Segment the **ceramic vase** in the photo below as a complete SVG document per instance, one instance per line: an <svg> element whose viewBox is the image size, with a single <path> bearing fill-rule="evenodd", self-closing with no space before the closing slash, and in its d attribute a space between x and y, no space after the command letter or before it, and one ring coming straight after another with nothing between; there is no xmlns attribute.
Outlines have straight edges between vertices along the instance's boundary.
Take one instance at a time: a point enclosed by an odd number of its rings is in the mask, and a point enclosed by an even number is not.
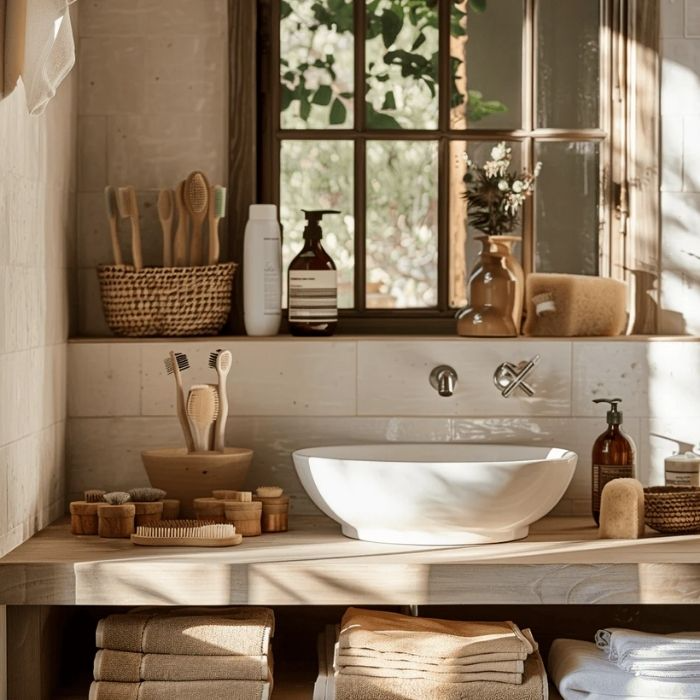
<svg viewBox="0 0 700 700"><path fill-rule="evenodd" d="M522 313L524 276L520 267L520 285L519 306L515 307L518 300L518 274L513 265L516 261L512 255L511 248L517 237L491 236L485 235L477 238L482 246L479 257L469 277L468 284L469 304L457 314L457 331L460 336L495 337L508 337L517 336Z"/></svg>

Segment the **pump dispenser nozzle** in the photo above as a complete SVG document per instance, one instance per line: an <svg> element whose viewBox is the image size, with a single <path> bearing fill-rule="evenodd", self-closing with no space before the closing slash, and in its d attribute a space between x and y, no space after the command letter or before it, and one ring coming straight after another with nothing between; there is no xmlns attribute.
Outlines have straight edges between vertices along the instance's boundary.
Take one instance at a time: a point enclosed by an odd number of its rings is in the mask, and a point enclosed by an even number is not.
<svg viewBox="0 0 700 700"><path fill-rule="evenodd" d="M303 210L307 222L303 234L304 239L311 240L320 240L322 237L322 230L320 224L322 217L326 214L340 214L341 212L337 210Z"/></svg>
<svg viewBox="0 0 700 700"><path fill-rule="evenodd" d="M609 399L605 398L593 399L593 403L610 403L611 408L607 413L607 421L609 425L621 425L622 423L623 416L622 412L618 410L618 404L622 403L622 399L618 398Z"/></svg>

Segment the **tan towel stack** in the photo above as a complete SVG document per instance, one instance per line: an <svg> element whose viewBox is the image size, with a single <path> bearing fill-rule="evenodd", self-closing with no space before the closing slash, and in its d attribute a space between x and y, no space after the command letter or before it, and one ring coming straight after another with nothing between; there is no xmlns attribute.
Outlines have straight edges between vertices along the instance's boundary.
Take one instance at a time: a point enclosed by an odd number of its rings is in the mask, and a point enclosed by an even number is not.
<svg viewBox="0 0 700 700"><path fill-rule="evenodd" d="M335 657L335 691L337 700L393 700L400 697L405 700L462 700L466 697L505 700L545 700L548 696L547 678L536 644L528 630L521 631L513 622L465 622L413 617L391 613L349 608L343 617Z"/></svg>
<svg viewBox="0 0 700 700"><path fill-rule="evenodd" d="M274 631L274 618L272 610L265 608L143 608L124 614L111 615L99 621L96 636L97 652L94 663L94 680L90 689L89 700L188 700L201 697L210 700L269 700L272 686L272 661L270 641Z"/></svg>

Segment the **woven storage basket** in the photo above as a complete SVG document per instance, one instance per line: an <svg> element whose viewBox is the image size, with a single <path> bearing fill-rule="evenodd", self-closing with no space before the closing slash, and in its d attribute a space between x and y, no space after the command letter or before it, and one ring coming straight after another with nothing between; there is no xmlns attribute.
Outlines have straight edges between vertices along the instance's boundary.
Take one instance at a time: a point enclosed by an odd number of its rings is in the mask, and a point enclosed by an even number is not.
<svg viewBox="0 0 700 700"><path fill-rule="evenodd" d="M688 486L658 486L645 488L645 521L648 526L657 531L663 533L686 534L700 532L700 488Z"/></svg>
<svg viewBox="0 0 700 700"><path fill-rule="evenodd" d="M98 275L106 323L115 335L132 337L214 335L218 333L224 325L230 311L233 276L237 266L234 262L214 265L190 267L151 267L135 270L132 266L102 265L98 267Z"/></svg>

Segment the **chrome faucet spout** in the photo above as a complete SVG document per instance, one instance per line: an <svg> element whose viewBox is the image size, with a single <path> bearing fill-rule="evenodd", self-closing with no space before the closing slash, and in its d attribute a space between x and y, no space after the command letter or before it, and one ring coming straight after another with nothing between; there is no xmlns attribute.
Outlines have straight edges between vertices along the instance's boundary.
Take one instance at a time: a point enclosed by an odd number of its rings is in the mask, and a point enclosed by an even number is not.
<svg viewBox="0 0 700 700"><path fill-rule="evenodd" d="M452 367L445 365L441 365L434 368L430 375L430 384L438 393L441 397L451 397L454 393L458 377L456 372Z"/></svg>

